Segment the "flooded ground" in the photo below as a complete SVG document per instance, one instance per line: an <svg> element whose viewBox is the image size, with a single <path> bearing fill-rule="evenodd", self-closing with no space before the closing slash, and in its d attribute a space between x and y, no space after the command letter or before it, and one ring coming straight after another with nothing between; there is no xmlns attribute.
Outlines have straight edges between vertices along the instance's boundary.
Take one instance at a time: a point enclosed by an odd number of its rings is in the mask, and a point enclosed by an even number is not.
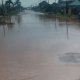
<svg viewBox="0 0 80 80"><path fill-rule="evenodd" d="M48 15L41 13L28 10L24 12L21 12L18 16L4 17L4 20L0 22L0 80L79 80L80 78L80 20L73 18L56 18L52 15Z"/></svg>

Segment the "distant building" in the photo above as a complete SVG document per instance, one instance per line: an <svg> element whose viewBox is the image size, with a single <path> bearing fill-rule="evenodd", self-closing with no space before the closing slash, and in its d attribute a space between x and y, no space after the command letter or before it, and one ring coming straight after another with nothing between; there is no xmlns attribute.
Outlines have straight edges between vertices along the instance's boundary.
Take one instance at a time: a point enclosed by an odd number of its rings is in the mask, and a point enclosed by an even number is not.
<svg viewBox="0 0 80 80"><path fill-rule="evenodd" d="M70 11L71 13L72 14L76 14L77 16L80 11L80 1L78 0L74 1L72 3L68 4L69 10L72 10Z"/></svg>
<svg viewBox="0 0 80 80"><path fill-rule="evenodd" d="M58 3L59 5L62 9L63 13L66 13L64 14L68 13L68 4L69 4L75 1L76 0L58 0ZM71 14L70 12L69 14Z"/></svg>
<svg viewBox="0 0 80 80"><path fill-rule="evenodd" d="M73 2L74 1L76 0L58 0L59 5L62 7L66 7L67 4L68 6L68 4Z"/></svg>

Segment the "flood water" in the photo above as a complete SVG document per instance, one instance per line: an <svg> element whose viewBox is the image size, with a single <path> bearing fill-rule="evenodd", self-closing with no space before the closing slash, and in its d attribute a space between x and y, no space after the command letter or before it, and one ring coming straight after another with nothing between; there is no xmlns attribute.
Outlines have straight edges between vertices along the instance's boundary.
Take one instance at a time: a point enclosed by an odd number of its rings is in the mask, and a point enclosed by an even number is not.
<svg viewBox="0 0 80 80"><path fill-rule="evenodd" d="M49 15L41 13L28 10L25 11L15 16L5 16L3 21L0 22L0 80L78 80L80 77L80 20L79 20L75 18L56 18L52 15ZM71 57L65 61L64 59L67 54L65 53L68 53ZM77 55L78 58L75 60L74 54L78 54ZM79 54L79 58L78 56ZM78 63L77 61L78 59ZM69 62L70 61L72 62Z"/></svg>

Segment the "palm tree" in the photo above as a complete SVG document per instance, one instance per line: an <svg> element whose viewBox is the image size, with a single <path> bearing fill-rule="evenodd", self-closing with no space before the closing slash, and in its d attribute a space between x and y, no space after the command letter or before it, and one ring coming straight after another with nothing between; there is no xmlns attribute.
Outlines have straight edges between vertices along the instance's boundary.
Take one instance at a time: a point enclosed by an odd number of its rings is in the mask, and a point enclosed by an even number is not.
<svg viewBox="0 0 80 80"><path fill-rule="evenodd" d="M6 2L7 12L10 12L11 11L10 6L11 8L10 4L12 4L14 8L14 5L12 1L13 0L9 0L7 1Z"/></svg>
<svg viewBox="0 0 80 80"><path fill-rule="evenodd" d="M16 0L15 3L15 4L17 8L18 11L19 9L21 5L21 4L20 0Z"/></svg>

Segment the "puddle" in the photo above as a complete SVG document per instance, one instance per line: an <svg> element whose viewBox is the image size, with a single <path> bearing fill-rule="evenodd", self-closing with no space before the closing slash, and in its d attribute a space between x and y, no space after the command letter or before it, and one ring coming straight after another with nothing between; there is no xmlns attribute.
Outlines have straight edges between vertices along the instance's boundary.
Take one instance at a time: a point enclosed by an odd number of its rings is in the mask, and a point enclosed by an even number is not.
<svg viewBox="0 0 80 80"><path fill-rule="evenodd" d="M59 59L61 62L72 63L80 63L80 53L65 53L67 54L63 54L59 55Z"/></svg>

